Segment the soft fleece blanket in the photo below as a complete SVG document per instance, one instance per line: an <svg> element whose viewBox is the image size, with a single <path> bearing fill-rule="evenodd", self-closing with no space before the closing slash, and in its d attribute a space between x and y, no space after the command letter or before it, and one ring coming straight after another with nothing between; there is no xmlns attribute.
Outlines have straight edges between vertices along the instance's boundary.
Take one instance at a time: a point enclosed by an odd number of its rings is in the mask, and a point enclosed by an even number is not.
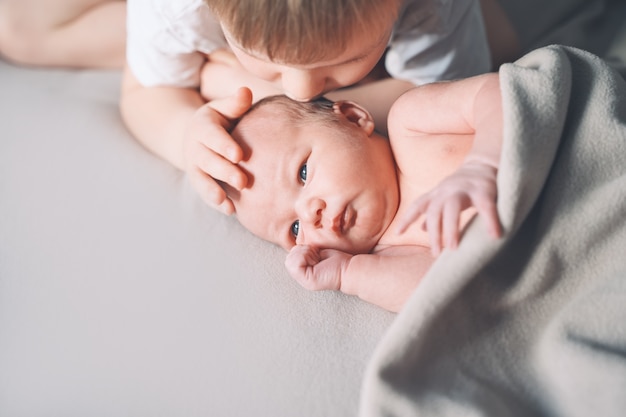
<svg viewBox="0 0 626 417"><path fill-rule="evenodd" d="M361 397L361 416L529 416L605 417L626 415L626 83L595 56L576 49L553 46L534 51L515 63L500 67L505 124L503 149L498 180L498 208L506 235L496 242L487 236L479 218L471 224L458 250L443 252L378 346L368 368Z"/></svg>

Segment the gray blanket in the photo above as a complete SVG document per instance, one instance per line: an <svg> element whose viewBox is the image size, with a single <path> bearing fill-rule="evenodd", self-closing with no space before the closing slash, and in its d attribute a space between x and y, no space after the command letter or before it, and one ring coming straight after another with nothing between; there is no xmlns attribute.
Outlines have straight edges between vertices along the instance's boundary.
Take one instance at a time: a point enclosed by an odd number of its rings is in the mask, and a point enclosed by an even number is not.
<svg viewBox="0 0 626 417"><path fill-rule="evenodd" d="M368 367L361 396L361 416L530 416L605 417L626 415L626 83L595 56L576 49L552 46L534 51L515 63L500 67L505 122L503 151L498 181L498 208L506 236L496 241L487 236L479 218L472 223L457 251L444 251L380 343Z"/></svg>

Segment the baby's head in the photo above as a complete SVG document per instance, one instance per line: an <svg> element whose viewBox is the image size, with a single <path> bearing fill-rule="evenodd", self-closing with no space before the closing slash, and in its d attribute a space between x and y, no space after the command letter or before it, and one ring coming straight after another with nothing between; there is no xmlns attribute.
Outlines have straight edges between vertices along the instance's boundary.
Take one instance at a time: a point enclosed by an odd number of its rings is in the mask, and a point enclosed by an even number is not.
<svg viewBox="0 0 626 417"><path fill-rule="evenodd" d="M389 40L401 4L399 0L205 0L220 22L228 43L243 66L251 73L260 78L275 82L279 81L287 95L298 100L310 100L326 92L358 82L372 70L383 54Z"/></svg>
<svg viewBox="0 0 626 417"><path fill-rule="evenodd" d="M234 203L237 216L242 225L261 238L277 244L288 250L297 243L336 249L351 253L366 253L371 251L394 218L399 202L396 168L388 140L377 134L368 111L351 102L332 103L325 100L305 103L293 101L281 95L261 100L243 117L232 132L232 136L243 148L244 160L239 164L248 176L248 188L240 191L227 187L227 193Z"/></svg>

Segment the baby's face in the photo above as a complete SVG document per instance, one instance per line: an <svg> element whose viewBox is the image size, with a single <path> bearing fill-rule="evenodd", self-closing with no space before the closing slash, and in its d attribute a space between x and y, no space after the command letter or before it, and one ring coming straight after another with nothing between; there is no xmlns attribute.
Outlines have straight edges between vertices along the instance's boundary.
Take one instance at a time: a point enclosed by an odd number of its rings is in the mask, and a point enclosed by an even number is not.
<svg viewBox="0 0 626 417"><path fill-rule="evenodd" d="M232 134L243 146L247 159L239 165L249 174L249 188L235 194L233 199L239 221L257 236L277 244L288 250L298 243L336 249L351 253L367 253L375 246L395 215L398 204L398 191L395 168L387 140L374 133L370 135L355 125L347 132L313 123L298 127L271 114L271 108L257 110L267 111L266 116L257 117L250 123L240 123ZM254 149L250 152L250 138L255 138Z"/></svg>

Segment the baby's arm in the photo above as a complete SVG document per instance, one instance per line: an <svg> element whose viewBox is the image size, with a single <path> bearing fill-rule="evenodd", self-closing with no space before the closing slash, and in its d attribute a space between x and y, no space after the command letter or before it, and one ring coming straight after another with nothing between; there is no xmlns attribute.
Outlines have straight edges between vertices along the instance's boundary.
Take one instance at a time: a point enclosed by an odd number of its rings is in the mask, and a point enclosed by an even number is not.
<svg viewBox="0 0 626 417"><path fill-rule="evenodd" d="M206 104L197 90L189 88L169 87L145 87L140 84L130 70L126 68L123 80L120 106L122 115L128 128L140 142L157 155L178 168L187 172L191 183L206 203L228 214L234 211L233 205L215 179L223 181L239 189L247 184L245 174L235 165L242 158L242 151L228 133L233 120L239 117L249 108L251 101L250 91L245 89L239 91L236 96L227 99L214 101Z"/></svg>
<svg viewBox="0 0 626 417"><path fill-rule="evenodd" d="M459 81L438 83L419 87L406 93L396 102L389 116L393 132L390 139L394 148L394 154L398 155L411 146L410 142L416 140L436 140L438 135L473 136L472 146L463 163L455 173L444 180L435 188L414 202L404 216L399 228L401 233L409 224L418 220L421 215L425 215L424 228L428 230L433 253L437 254L442 246L456 247L459 239L459 216L462 211L473 206L486 221L490 233L495 237L499 237L501 233L496 207L497 190L496 177L499 162L503 130L501 95L499 87L499 78L497 74L487 74Z"/></svg>
<svg viewBox="0 0 626 417"><path fill-rule="evenodd" d="M363 254L353 255L331 249L321 249L304 245L298 245L291 250L286 261L286 267L293 278L305 288L311 290L339 290L350 295L355 295L364 300L388 310L396 312L400 310L434 260L426 248L416 246L390 247L374 254Z"/></svg>

